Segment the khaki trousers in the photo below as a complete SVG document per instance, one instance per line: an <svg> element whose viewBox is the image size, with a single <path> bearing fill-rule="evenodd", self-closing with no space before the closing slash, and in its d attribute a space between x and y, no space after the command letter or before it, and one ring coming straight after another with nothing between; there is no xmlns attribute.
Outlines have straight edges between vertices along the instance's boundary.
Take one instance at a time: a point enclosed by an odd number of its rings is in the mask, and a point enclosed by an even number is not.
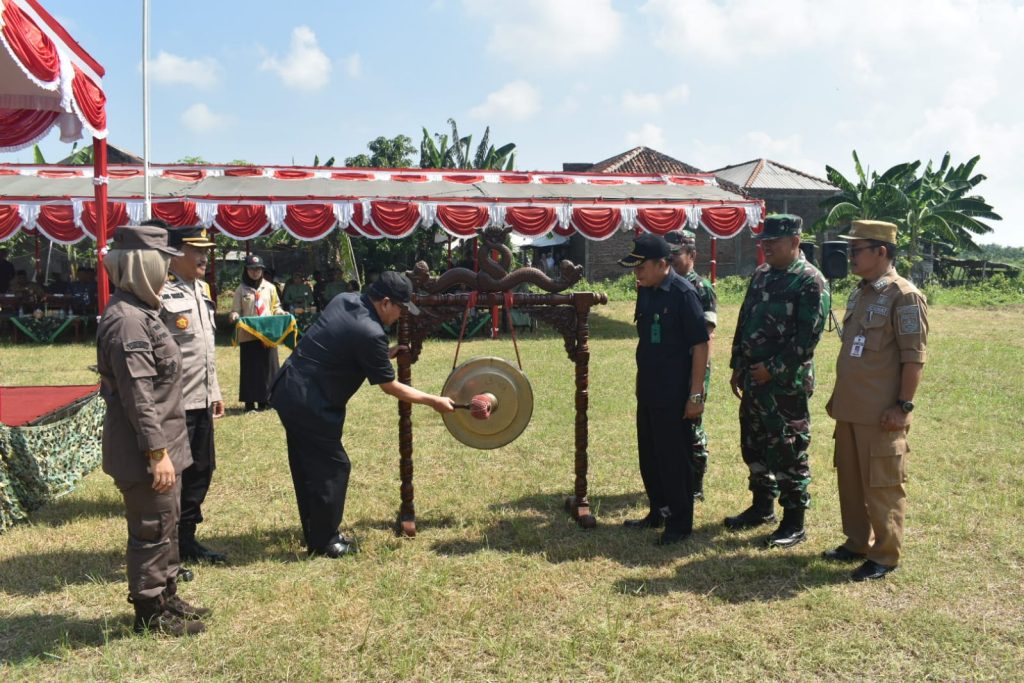
<svg viewBox="0 0 1024 683"><path fill-rule="evenodd" d="M906 504L906 457L909 452L905 432L887 432L876 426L837 421L836 425L834 462L837 472L843 530L847 537L844 545L849 551L865 554L868 559L886 566L898 566L902 543Z"/></svg>
<svg viewBox="0 0 1024 683"><path fill-rule="evenodd" d="M179 570L178 523L180 512L181 477L177 476L173 487L165 493L158 493L153 489L151 480L139 482L115 481L125 501L128 536L126 560L130 596L134 599L147 599L159 596L170 581L175 581Z"/></svg>

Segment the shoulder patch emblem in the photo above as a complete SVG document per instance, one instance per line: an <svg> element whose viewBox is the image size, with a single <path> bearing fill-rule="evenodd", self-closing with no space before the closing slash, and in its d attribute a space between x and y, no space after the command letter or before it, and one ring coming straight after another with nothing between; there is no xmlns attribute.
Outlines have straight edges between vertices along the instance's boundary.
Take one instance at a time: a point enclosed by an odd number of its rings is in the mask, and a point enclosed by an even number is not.
<svg viewBox="0 0 1024 683"><path fill-rule="evenodd" d="M918 334L921 330L921 318L920 307L916 304L907 306L897 307L898 329L900 335Z"/></svg>
<svg viewBox="0 0 1024 683"><path fill-rule="evenodd" d="M189 326L189 321L187 317L183 315L181 315L176 318L175 323L176 328L180 330L186 330Z"/></svg>
<svg viewBox="0 0 1024 683"><path fill-rule="evenodd" d="M129 352L138 352L149 351L152 349L151 344L148 340L134 340L124 342L123 347L124 351Z"/></svg>

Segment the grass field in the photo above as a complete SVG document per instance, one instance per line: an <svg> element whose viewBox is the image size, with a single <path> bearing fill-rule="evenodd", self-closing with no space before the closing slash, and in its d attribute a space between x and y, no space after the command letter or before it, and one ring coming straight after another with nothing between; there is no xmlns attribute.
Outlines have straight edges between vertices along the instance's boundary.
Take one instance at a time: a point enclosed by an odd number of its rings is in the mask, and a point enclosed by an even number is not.
<svg viewBox="0 0 1024 683"><path fill-rule="evenodd" d="M200 567L183 596L216 611L206 634L188 641L131 635L123 559L126 534L119 497L109 477L97 471L76 491L0 537L0 674L1 680L308 681L314 680L627 681L727 680L1020 680L1024 675L1024 470L1020 436L1024 431L1024 309L932 309L929 357L911 436L909 508L903 565L885 581L854 585L847 578L851 567L825 563L818 554L842 541L831 453L831 422L824 413L838 347L834 332L818 348L819 390L813 399L812 492L808 542L786 552L761 550L762 531L727 533L720 520L747 506L746 475L738 450L737 402L729 392L725 369L737 308L724 306L707 422L712 451L706 502L697 505L693 540L665 549L654 546L655 532L626 532L620 522L646 510L635 456L631 304L604 306L592 327L590 494L600 526L583 532L561 511L573 480L573 373L558 337L540 333L519 342L537 402L532 422L521 438L499 451L475 452L453 441L431 410L415 407L417 539L400 540L389 530L398 504L396 403L374 388L362 388L350 405L345 441L354 465L344 527L359 538L362 554L339 561L304 559L286 460L283 432L274 414L244 415L234 409L217 426L218 465L199 536L233 559L228 567ZM0 376L4 385L90 383L91 346L0 346ZM450 369L454 342L429 342L413 373L415 385L437 392ZM218 348L219 370L227 397L237 395L237 350ZM514 356L510 340L469 342L461 354Z"/></svg>

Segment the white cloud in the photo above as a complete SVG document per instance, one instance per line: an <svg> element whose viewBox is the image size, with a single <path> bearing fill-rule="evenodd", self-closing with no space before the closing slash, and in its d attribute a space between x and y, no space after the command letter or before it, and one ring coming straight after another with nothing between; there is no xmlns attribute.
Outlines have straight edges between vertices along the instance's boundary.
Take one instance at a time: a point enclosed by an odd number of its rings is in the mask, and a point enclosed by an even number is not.
<svg viewBox="0 0 1024 683"><path fill-rule="evenodd" d="M220 128L226 125L229 121L228 117L214 113L209 108L205 103L196 103L185 110L181 115L180 119L182 124L188 129L197 133L203 133L212 131Z"/></svg>
<svg viewBox="0 0 1024 683"><path fill-rule="evenodd" d="M651 123L645 123L637 130L627 132L625 138L626 143L629 147L644 146L657 149L665 148L665 139L663 131L660 127Z"/></svg>
<svg viewBox="0 0 1024 683"><path fill-rule="evenodd" d="M329 83L332 67L330 59L319 47L315 33L307 26L297 26L292 32L290 51L285 57L280 59L275 56L266 57L261 65L261 69L275 72L286 86L301 90L319 90Z"/></svg>
<svg viewBox="0 0 1024 683"><path fill-rule="evenodd" d="M168 84L186 84L201 88L209 88L215 86L220 79L221 68L217 60L211 58L189 59L164 51L160 51L155 59L149 62L149 75L153 82Z"/></svg>
<svg viewBox="0 0 1024 683"><path fill-rule="evenodd" d="M621 103L624 110L628 112L648 115L661 113L665 109L674 104L685 102L689 96L689 89L687 85L681 84L661 93L635 93L631 90L625 91L622 96Z"/></svg>
<svg viewBox="0 0 1024 683"><path fill-rule="evenodd" d="M519 63L526 61L543 66L571 66L605 55L619 45L622 35L622 15L612 7L612 0L519 0L515 2L494 2L490 0L463 0L463 4L471 15L479 17L490 24L490 34L486 42L488 52L495 56Z"/></svg>
<svg viewBox="0 0 1024 683"><path fill-rule="evenodd" d="M519 80L508 83L498 90L489 94L483 103L471 109L470 114L475 118L489 120L499 120L503 119L519 121L528 119L541 110L540 92L526 81Z"/></svg>
<svg viewBox="0 0 1024 683"><path fill-rule="evenodd" d="M362 73L362 63L360 54L354 53L343 60L343 62L346 72L350 78L357 79L361 77Z"/></svg>

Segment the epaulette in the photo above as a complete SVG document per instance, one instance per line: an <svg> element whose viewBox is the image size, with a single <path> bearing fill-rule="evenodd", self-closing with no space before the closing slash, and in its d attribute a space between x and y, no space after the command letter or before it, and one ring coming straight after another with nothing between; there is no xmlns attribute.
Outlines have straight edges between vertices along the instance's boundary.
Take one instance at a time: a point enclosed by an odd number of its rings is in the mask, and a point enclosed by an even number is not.
<svg viewBox="0 0 1024 683"><path fill-rule="evenodd" d="M199 280L203 293L203 295L208 298L212 299L212 292L209 284L203 280Z"/></svg>

